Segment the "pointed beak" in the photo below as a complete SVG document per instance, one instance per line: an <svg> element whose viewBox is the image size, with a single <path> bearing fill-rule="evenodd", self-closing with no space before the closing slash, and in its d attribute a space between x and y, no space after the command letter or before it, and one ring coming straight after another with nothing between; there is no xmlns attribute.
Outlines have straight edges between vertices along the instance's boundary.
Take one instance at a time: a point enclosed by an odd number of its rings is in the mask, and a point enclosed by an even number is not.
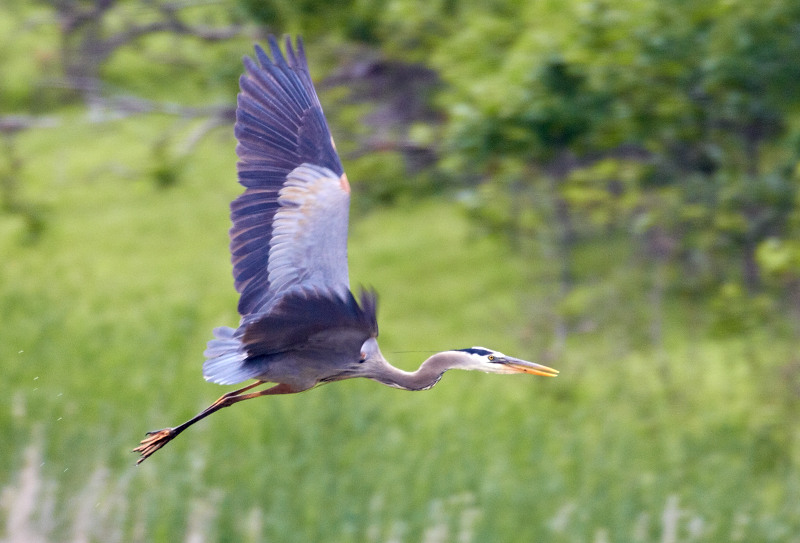
<svg viewBox="0 0 800 543"><path fill-rule="evenodd" d="M557 376L559 372L556 370L546 366L511 357L506 357L502 362L506 368L510 369L509 373L527 373L542 376L553 377Z"/></svg>

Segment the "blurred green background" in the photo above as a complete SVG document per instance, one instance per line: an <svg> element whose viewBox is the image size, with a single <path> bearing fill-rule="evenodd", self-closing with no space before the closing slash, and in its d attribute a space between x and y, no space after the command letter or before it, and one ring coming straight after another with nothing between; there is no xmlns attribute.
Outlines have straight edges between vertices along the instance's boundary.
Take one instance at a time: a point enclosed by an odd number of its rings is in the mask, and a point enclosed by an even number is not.
<svg viewBox="0 0 800 543"><path fill-rule="evenodd" d="M800 541L800 4L792 0L620 1L204 0L6 0L0 7L0 355L0 523L4 541L349 541L388 542L550 541L557 542ZM242 58L269 33L303 34L314 77L353 188L350 247L351 281L380 291L381 349L395 365L412 370L433 351L484 345L559 368L557 380L451 372L429 393L406 393L359 379L292 396L246 402L200 423L138 468L131 450L146 431L183 422L228 389L203 382L200 367L212 327L238 323L227 248L228 204L237 194L232 116Z"/></svg>

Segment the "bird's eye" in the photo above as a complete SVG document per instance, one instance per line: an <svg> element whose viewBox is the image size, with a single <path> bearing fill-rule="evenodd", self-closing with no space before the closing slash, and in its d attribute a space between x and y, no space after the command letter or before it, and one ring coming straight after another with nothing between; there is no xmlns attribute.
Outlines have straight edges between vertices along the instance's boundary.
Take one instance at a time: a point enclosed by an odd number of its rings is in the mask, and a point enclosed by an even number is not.
<svg viewBox="0 0 800 543"><path fill-rule="evenodd" d="M495 356L493 355L489 355L488 358L489 361L493 361L495 360Z"/></svg>
<svg viewBox="0 0 800 543"><path fill-rule="evenodd" d="M359 363L363 363L366 359L367 356L365 352L361 352L360 355Z"/></svg>

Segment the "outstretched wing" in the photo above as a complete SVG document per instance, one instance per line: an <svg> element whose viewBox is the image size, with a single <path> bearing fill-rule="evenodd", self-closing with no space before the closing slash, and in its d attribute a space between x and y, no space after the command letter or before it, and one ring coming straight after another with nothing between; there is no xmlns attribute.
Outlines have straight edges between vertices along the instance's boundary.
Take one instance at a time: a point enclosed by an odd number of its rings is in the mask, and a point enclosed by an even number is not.
<svg viewBox="0 0 800 543"><path fill-rule="evenodd" d="M336 151L308 70L302 42L298 37L296 51L287 37L285 58L274 37L269 37L271 57L259 47L255 47L257 62L249 58L243 59L247 72L240 80L235 130L237 145L239 182L247 189L231 205L231 249L235 286L240 295L238 310L243 317L259 312L284 293L296 287L315 288L345 297L349 287L347 264L347 229L349 202L349 185Z"/></svg>

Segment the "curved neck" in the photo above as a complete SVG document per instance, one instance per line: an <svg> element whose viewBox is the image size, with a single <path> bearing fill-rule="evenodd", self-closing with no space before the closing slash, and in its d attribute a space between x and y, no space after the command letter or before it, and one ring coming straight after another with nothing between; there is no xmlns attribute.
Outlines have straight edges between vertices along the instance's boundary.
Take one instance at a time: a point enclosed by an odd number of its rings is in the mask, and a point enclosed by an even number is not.
<svg viewBox="0 0 800 543"><path fill-rule="evenodd" d="M407 390L426 390L432 387L438 382L445 371L459 366L460 362L450 351L435 354L424 361L416 371L408 372L397 368L386 362L379 373L369 377L386 385Z"/></svg>

